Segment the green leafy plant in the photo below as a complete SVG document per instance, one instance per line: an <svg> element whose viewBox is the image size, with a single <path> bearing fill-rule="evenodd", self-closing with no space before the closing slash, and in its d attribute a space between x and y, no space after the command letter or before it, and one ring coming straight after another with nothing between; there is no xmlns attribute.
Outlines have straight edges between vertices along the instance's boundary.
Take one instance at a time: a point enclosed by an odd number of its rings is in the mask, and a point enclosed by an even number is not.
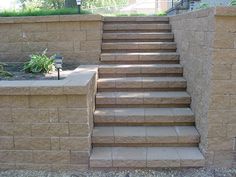
<svg viewBox="0 0 236 177"><path fill-rule="evenodd" d="M4 70L4 66L6 66L6 64L4 63L0 63L0 76L3 77L13 77L13 74L9 72Z"/></svg>
<svg viewBox="0 0 236 177"><path fill-rule="evenodd" d="M46 54L47 49L41 54L34 54L30 56L30 60L24 64L23 69L25 72L34 73L49 73L50 71L54 71L55 69L54 63L53 56L49 58Z"/></svg>
<svg viewBox="0 0 236 177"><path fill-rule="evenodd" d="M205 9L210 7L209 4L205 3L200 3L200 4L197 9Z"/></svg>
<svg viewBox="0 0 236 177"><path fill-rule="evenodd" d="M167 16L167 13L163 11L161 11L157 13L156 16Z"/></svg>
<svg viewBox="0 0 236 177"><path fill-rule="evenodd" d="M236 0L231 0L230 3L231 6L236 6Z"/></svg>

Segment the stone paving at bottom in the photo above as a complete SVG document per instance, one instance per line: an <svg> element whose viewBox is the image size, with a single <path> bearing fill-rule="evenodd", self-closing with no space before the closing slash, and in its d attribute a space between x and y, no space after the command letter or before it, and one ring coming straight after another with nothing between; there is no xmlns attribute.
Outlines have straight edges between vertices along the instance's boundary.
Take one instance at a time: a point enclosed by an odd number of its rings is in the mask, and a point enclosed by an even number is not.
<svg viewBox="0 0 236 177"><path fill-rule="evenodd" d="M164 168L166 169L150 170L108 170L110 169L105 170L101 170L79 171L59 171L55 172L41 171L18 170L8 170L0 171L0 177L236 177L236 168L186 168L176 169Z"/></svg>

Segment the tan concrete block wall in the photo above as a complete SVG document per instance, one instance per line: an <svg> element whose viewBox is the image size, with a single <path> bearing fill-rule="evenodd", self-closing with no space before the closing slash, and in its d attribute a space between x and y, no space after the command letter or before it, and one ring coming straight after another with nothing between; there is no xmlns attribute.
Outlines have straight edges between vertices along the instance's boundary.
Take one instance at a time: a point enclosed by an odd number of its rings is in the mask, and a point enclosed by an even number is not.
<svg viewBox="0 0 236 177"><path fill-rule="evenodd" d="M53 95L39 95L30 95L26 92L15 96L11 95L11 91L6 93L0 91L0 165L0 169L40 169L53 170L88 169L89 158L91 149L91 136L93 124L93 112L95 108L94 104L94 100L96 88L96 76L94 73L89 82L85 81L89 84L86 89L86 92L77 92L77 94L70 94L67 90L65 94ZM0 86L0 90L6 85L10 83L6 81L0 81L4 83ZM14 89L12 81L10 86L7 90ZM40 90L40 83L38 83L38 90ZM66 85L61 85L62 88L67 86ZM27 88L19 88L19 89L25 90ZM77 86L74 83L74 88Z"/></svg>
<svg viewBox="0 0 236 177"><path fill-rule="evenodd" d="M196 119L196 125L201 136L200 148L207 158L208 165L230 167L235 166L236 153L234 147L236 134L235 130L236 112L235 114L236 106L235 102L236 96L236 81L234 75L234 66L236 62L235 58L236 54L236 41L235 28L236 13L235 9L229 8L210 8L212 9L203 10L177 16L170 18L173 30L176 39L178 51L181 56L181 63L184 67L184 76L187 80L188 86L188 91L192 98L191 108L193 109Z"/></svg>
<svg viewBox="0 0 236 177"><path fill-rule="evenodd" d="M63 55L66 63L85 64L94 64L99 63L99 59L101 51L102 29L102 17L98 15L83 15L82 17L74 15L70 15L66 16L59 16L37 17L5 18L4 17L0 18L0 61L7 62L25 62L30 54L41 53L46 49L48 49L48 55L52 55L56 53Z"/></svg>

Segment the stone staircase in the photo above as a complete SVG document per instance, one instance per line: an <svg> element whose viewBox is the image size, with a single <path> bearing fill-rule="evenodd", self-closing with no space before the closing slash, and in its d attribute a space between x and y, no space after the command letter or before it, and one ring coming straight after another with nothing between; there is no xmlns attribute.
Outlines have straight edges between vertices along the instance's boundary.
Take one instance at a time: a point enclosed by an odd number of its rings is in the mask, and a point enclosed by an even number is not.
<svg viewBox="0 0 236 177"><path fill-rule="evenodd" d="M194 115L190 108L191 99L186 90L187 83L183 76L183 69L179 62L179 56L176 52L176 45L174 41L174 37L169 24L168 17L106 17L104 20L104 28L101 61L99 68L98 91L96 97L96 109L94 113L94 123L95 125L92 136L92 143L93 147L90 159L90 168L113 167L135 168L152 167L195 167L204 166L205 160L198 148L200 138L198 132L195 127L195 122Z"/></svg>

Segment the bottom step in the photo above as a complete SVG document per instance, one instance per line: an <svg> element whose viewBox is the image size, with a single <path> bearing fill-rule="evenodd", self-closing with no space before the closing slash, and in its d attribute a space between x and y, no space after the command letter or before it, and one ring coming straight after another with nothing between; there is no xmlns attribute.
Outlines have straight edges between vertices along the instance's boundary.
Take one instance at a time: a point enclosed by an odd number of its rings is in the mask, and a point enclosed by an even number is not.
<svg viewBox="0 0 236 177"><path fill-rule="evenodd" d="M147 167L151 168L160 167L201 167L205 165L205 160L198 148L194 147L147 147L149 148L141 147L94 147L90 159L90 167L93 168L113 167L115 168L119 167L124 168L131 168L129 167L138 168L143 168Z"/></svg>

